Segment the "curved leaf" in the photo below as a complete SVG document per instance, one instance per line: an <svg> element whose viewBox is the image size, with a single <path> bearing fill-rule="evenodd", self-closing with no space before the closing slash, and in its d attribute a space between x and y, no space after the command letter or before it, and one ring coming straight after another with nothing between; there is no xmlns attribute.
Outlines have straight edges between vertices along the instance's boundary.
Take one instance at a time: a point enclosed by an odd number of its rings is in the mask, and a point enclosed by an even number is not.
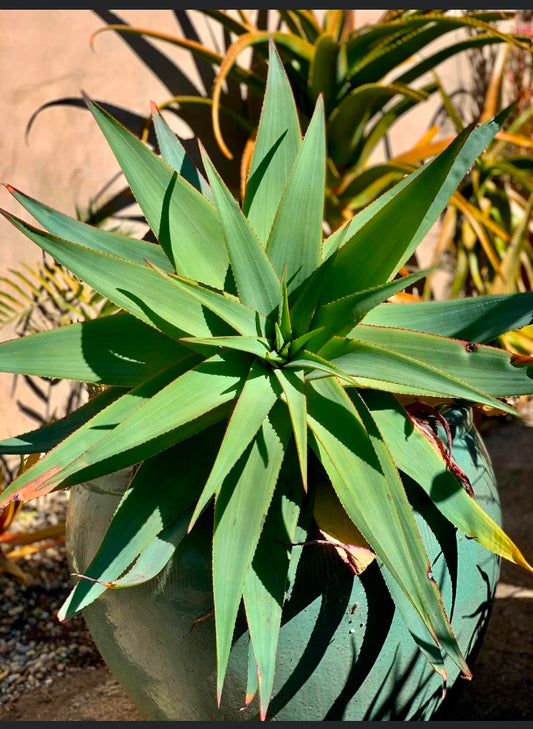
<svg viewBox="0 0 533 729"><path fill-rule="evenodd" d="M467 677L471 675L452 632L436 582L430 576L430 564L401 480L391 457L362 400L356 407L338 383L330 378L311 384L309 388L309 425L313 435L311 445L321 460L343 507L369 544L383 562L417 612L434 642L442 646Z"/></svg>
<svg viewBox="0 0 533 729"><path fill-rule="evenodd" d="M19 203L49 232L59 238L65 239L103 253L114 255L141 264L145 264L145 258L149 258L161 268L169 272L173 271L172 265L161 247L143 240L134 239L126 236L104 230L82 222L53 209L37 201L9 185L5 186Z"/></svg>
<svg viewBox="0 0 533 729"><path fill-rule="evenodd" d="M286 185L289 174L301 144L301 135L296 106L289 82L276 49L272 48L269 57L269 65L266 88L253 154L249 169L243 210L262 244L266 244L279 203Z"/></svg>
<svg viewBox="0 0 533 729"><path fill-rule="evenodd" d="M491 551L531 571L533 567L528 564L518 548L499 526L483 510L476 500L471 498L462 486L448 469L439 453L419 430L415 427L407 414L395 398L387 393L367 390L362 395L398 467L420 485L432 499L437 507L456 527Z"/></svg>
<svg viewBox="0 0 533 729"><path fill-rule="evenodd" d="M279 277L286 267L287 287L289 294L308 278L319 266L321 258L325 173L325 132L322 100L319 98L305 137L298 153L275 217L266 247L267 253Z"/></svg>
<svg viewBox="0 0 533 729"><path fill-rule="evenodd" d="M427 92L416 90L400 84L389 84L369 83L358 86L342 99L331 114L328 123L328 151L335 164L340 167L349 163L354 150L360 142L365 130L369 119L393 97L398 95L408 97L417 102L426 100L428 96Z"/></svg>
<svg viewBox="0 0 533 729"><path fill-rule="evenodd" d="M15 494L28 501L26 493L32 497L46 493L60 485L69 485L132 465L161 451L218 421L226 412L220 408L234 399L249 369L249 361L238 353L229 353L222 356L216 355L190 369L186 369L190 362L178 364L130 391L116 402L101 412L31 468L18 477L2 495L2 500L15 498Z"/></svg>
<svg viewBox="0 0 533 729"><path fill-rule="evenodd" d="M321 93L324 99L325 115L328 117L336 101L337 89L338 82L337 77L338 74L337 69L339 61L340 48L329 31L320 35L314 43L316 50L310 66L308 85L311 93L312 99L317 99Z"/></svg>
<svg viewBox="0 0 533 729"><path fill-rule="evenodd" d="M333 339L320 352L321 357L353 379L354 384L396 392L429 395L444 398L462 398L513 414L514 410L506 404L495 399L482 390L441 369L442 363L437 367L381 344L370 343L353 339L349 340Z"/></svg>
<svg viewBox="0 0 533 729"><path fill-rule="evenodd" d="M186 366L180 365L158 375L138 387L127 392L117 399L112 397L108 406L98 410L89 419L83 418L83 424L65 438L43 458L13 481L0 495L0 506L15 500L28 500L47 493L57 487L63 481L60 472L106 434L137 409L142 402L148 400L173 380L175 376L186 370Z"/></svg>
<svg viewBox="0 0 533 729"><path fill-rule="evenodd" d="M139 140L96 104L88 100L88 105L116 157L151 228L173 264L177 272L218 288L223 288L228 266L228 258L221 229L214 208L198 191Z"/></svg>
<svg viewBox="0 0 533 729"><path fill-rule="evenodd" d="M486 342L496 338L505 332L533 324L533 293L527 292L522 294L491 295L474 297L457 300L445 301L416 302L405 304L381 304L369 312L363 320L366 325L386 326L412 330L467 340L473 342ZM353 329L348 336L352 337Z"/></svg>
<svg viewBox="0 0 533 729"><path fill-rule="evenodd" d="M392 277L410 256L445 206L463 176L497 131L501 122L501 117L483 125L465 130L437 157L383 196L361 213L364 224L360 227L355 216L353 225L358 230L336 252L331 266L326 274L323 291L324 302L376 285Z"/></svg>
<svg viewBox="0 0 533 729"><path fill-rule="evenodd" d="M16 339L0 344L0 368L5 372L75 380L127 387L135 386L190 354L187 348L126 313L121 313L108 317L103 317Z"/></svg>
<svg viewBox="0 0 533 729"><path fill-rule="evenodd" d="M262 31L255 30L243 34L228 48L213 87L213 125L215 136L223 153L232 160L232 154L223 140L220 128L218 111L220 104L220 98L224 81L234 67L237 57L242 51L251 46L268 44L272 38L276 45L286 47L297 56L309 62L314 54L314 46L305 40L293 34L289 34L278 31Z"/></svg>
<svg viewBox="0 0 533 729"><path fill-rule="evenodd" d="M190 294L190 289L176 281L162 280L158 273L147 265L141 265L109 254L105 254L56 237L39 230L4 211L0 211L11 223L53 257L103 295L136 317L176 339L186 334L201 336L228 333L227 324L207 322L201 302ZM129 292L139 292L143 296L138 298Z"/></svg>
<svg viewBox="0 0 533 729"><path fill-rule="evenodd" d="M121 499L97 553L84 570L84 576L90 580L81 580L72 590L59 611L59 620L65 620L92 602L106 590L106 583L116 582L120 577L166 528L173 525L180 514L190 515L187 509L198 496L213 459L223 431L218 424L210 429L208 443L212 448L206 447L205 433L194 436L147 460L141 465ZM202 450L203 458L197 458L197 448ZM186 522L182 528L186 532Z"/></svg>
<svg viewBox="0 0 533 729"><path fill-rule="evenodd" d="M528 394L533 386L533 371L529 375L527 369L513 366L509 353L504 350L483 345L472 348L468 343L428 334L386 327L378 327L361 324L354 330L353 338L359 341L389 349L416 359L459 379L473 387L495 396L500 397Z"/></svg>
<svg viewBox="0 0 533 729"><path fill-rule="evenodd" d="M219 704L228 661L237 613L241 600L246 580L275 488L290 433L290 422L282 402L276 404L234 470L226 478L216 498L213 546L213 581L217 646L217 692ZM260 489L250 489L249 483L262 484Z"/></svg>

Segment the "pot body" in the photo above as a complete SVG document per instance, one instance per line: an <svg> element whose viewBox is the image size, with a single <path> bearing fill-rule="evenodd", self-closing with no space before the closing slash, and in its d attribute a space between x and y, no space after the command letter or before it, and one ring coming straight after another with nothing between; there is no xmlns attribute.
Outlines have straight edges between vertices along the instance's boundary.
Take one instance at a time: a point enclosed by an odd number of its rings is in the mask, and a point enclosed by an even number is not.
<svg viewBox="0 0 533 729"><path fill-rule="evenodd" d="M354 577L332 550L308 546L303 549L299 567L285 607L277 657L275 687L268 718L278 720L429 720L442 701L442 680L421 653L399 610L395 607L379 567L375 562L359 577ZM220 709L216 706L216 670L214 620L208 615L212 609L210 544L212 525L208 516L200 520L161 573L144 585L118 590L108 590L82 612L102 658L148 720L241 720L258 718L256 700L244 711L249 641L242 615L238 621ZM489 614L499 573L499 558L458 532L416 485L406 483L421 533L459 645L467 657L478 648ZM122 472L72 488L67 521L67 548L72 572L83 573L96 552L127 483L129 473ZM499 524L500 510L494 475L487 452L466 408L457 408L447 416L452 428L454 458L471 480L478 503ZM448 687L458 678L459 669L447 659Z"/></svg>

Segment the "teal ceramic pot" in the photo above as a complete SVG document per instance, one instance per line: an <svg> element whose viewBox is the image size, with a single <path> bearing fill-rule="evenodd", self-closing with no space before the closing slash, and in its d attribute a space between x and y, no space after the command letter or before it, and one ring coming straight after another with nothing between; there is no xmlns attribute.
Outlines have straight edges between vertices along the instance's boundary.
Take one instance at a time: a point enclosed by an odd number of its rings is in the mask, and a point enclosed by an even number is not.
<svg viewBox="0 0 533 729"><path fill-rule="evenodd" d="M342 720L429 720L442 701L442 682L419 649L403 618L394 605L380 568L375 562L359 577L354 577L331 549L314 546L304 548L294 583L290 584L280 637L274 693L268 719L292 721ZM201 520L160 575L145 585L107 592L82 612L102 658L148 720L254 720L258 718L256 701L243 711L248 663L248 636L242 616L238 623L221 705L217 709L214 622L209 614L212 609L209 541L211 526L209 513ZM437 580L460 647L467 657L475 653L488 619L499 572L499 558L455 530L418 486L405 483L431 561L433 577ZM72 488L67 523L67 544L72 572L82 573L94 555L126 485L128 474L123 472ZM500 524L500 513L496 484L489 458L467 408L455 408L446 414L452 430L454 458L470 478L478 503ZM448 689L458 677L458 669L448 661Z"/></svg>

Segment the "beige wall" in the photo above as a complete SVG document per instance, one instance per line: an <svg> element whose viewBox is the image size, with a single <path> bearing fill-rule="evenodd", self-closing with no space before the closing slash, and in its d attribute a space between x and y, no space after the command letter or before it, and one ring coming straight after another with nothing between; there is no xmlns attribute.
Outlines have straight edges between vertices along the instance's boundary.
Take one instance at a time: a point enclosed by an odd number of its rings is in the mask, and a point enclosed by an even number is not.
<svg viewBox="0 0 533 729"><path fill-rule="evenodd" d="M88 111L76 108L56 107L44 110L36 119L26 143L25 129L31 116L42 104L62 97L77 96L83 88L91 97L121 105L142 114L149 114L149 100L161 101L167 98L168 92L151 72L139 62L121 38L111 32L101 34L95 40L93 51L89 44L90 35L105 24L92 10L0 10L0 117L3 123L0 138L0 181L9 183L43 202L73 216L77 205L85 209L91 196L118 171L113 155ZM22 261L35 262L40 250L0 217L0 276ZM12 376L3 374L0 378L0 439L34 427L33 422L13 408ZM116 12L130 24L176 34L179 29L170 10L122 10ZM394 131L392 139L394 152L398 153L413 144L413 117L404 120ZM160 48L183 66L195 78L187 51L160 43ZM27 219L27 215L4 188L0 188L0 206ZM436 106L436 100L416 112L416 126L421 134ZM380 16L381 10L357 10L354 23L359 26ZM27 389L20 386L15 397L23 397L27 404L39 406ZM448 65L447 76L457 77L457 61ZM11 330L0 330L0 341L12 336ZM205 19L193 13L201 27L205 27Z"/></svg>
<svg viewBox="0 0 533 729"><path fill-rule="evenodd" d="M0 10L0 117L3 121L0 139L0 182L5 182L74 217L77 205L86 208L89 199L119 170L115 159L89 112L78 108L56 107L44 110L36 119L26 143L25 130L31 116L42 104L62 97L79 96L82 88L92 98L110 102L148 115L150 100L163 101L169 94L150 70L137 61L125 43L113 32L104 33L97 37L92 51L88 42L92 33L105 24L92 10ZM21 383L12 395L13 377L0 374L0 439L34 427L33 421L14 409L14 397L23 397L27 404L39 408L39 403ZM0 217L0 276L23 261L31 263L39 259L40 249ZM116 12L130 24L170 32L178 30L170 10L125 10ZM29 216L4 188L0 188L0 207L31 221ZM188 52L166 45L160 47L178 62L188 66ZM14 336L11 329L1 329L0 341Z"/></svg>

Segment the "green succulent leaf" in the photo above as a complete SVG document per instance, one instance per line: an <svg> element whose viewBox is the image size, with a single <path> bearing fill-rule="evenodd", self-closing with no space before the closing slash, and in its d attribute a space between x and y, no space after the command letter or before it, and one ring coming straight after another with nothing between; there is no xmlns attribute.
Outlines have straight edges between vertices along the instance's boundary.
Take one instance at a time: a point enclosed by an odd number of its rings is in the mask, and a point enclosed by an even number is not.
<svg viewBox="0 0 533 729"><path fill-rule="evenodd" d="M266 250L274 268L280 277L285 266L289 294L301 284L318 268L321 258L325 170L325 139L323 101L319 98L313 116L295 162L279 205L267 243Z"/></svg>
<svg viewBox="0 0 533 729"><path fill-rule="evenodd" d="M416 302L407 304L385 304L378 306L367 314L364 320L365 324L380 326L386 326L407 329L480 343L489 341L508 331L533 324L533 293L526 292L519 294L509 294L482 296L449 301Z"/></svg>
<svg viewBox="0 0 533 729"><path fill-rule="evenodd" d="M267 316L277 308L280 282L265 251L252 228L228 189L204 152L203 157L208 177L213 193L223 229L235 280L242 303L247 305Z"/></svg>
<svg viewBox="0 0 533 729"><path fill-rule="evenodd" d="M393 600L395 608L399 613L407 629L416 643L421 653L426 659L432 667L442 678L442 688L445 689L448 681L448 671L445 660L445 652L440 646L428 641L427 636L427 630L420 620L419 616L415 608L384 565L381 565L381 572L388 590Z"/></svg>
<svg viewBox="0 0 533 729"><path fill-rule="evenodd" d="M324 261L293 296L293 300L291 308L291 322L293 333L296 338L307 335L311 327L313 317L321 301L322 288L328 271L332 264L333 259L332 257ZM343 240L342 234L338 240Z"/></svg>
<svg viewBox="0 0 533 729"><path fill-rule="evenodd" d="M302 493L298 485L297 471L298 467L293 452L289 450L282 465L276 489L243 590L243 597L254 659L253 665L257 667L253 674L258 678L258 685L260 697L260 719L265 719L273 687L278 641L282 616L282 612L291 558L291 545L296 539Z"/></svg>
<svg viewBox="0 0 533 729"><path fill-rule="evenodd" d="M415 425L393 395L383 392L366 390L362 396L370 411L397 466L423 488L446 518L465 534L474 539L489 550L531 571L533 569L526 561L519 549L494 520L489 517L477 501L470 496L450 470L446 468L443 458L436 449Z"/></svg>
<svg viewBox="0 0 533 729"><path fill-rule="evenodd" d="M323 257L324 261L329 259L336 251L353 238L384 208L391 204L395 197L409 185L411 185L424 170L424 165L413 172L400 181L391 189L386 191L370 204L328 236L323 243Z"/></svg>
<svg viewBox="0 0 533 729"><path fill-rule="evenodd" d="M249 367L249 358L238 352L229 352L215 355L186 371L148 400L140 405L130 416L118 423L116 427L67 468L69 475L88 465L93 466L105 461L117 463L119 468L135 463L159 452L163 449L201 430L220 419L219 409L233 400L241 389ZM224 407L221 415L227 415Z"/></svg>
<svg viewBox="0 0 533 729"><path fill-rule="evenodd" d="M334 301L326 305L318 307L312 321L312 326L323 329L321 336L313 340L313 347L318 349L336 335L348 335L350 331L355 332L354 325L361 321L369 311L393 295L401 291L411 284L415 283L428 274L429 270L424 270L411 275L399 278L387 283L375 286L365 291L361 291Z"/></svg>
<svg viewBox="0 0 533 729"><path fill-rule="evenodd" d="M203 338L185 337L181 340L202 351L205 348L223 348L234 349L253 354L259 358L267 360L271 350L270 345L268 340L264 338L241 336L232 336L230 337L219 337Z"/></svg>
<svg viewBox="0 0 533 729"><path fill-rule="evenodd" d="M2 500L13 498L15 493L25 495L24 487L33 496L47 492L61 485L69 485L132 465L161 451L220 420L226 413L222 407L234 399L249 370L250 361L239 352L214 356L189 369L185 360L130 391L116 402L101 412L31 468L18 477L2 495Z"/></svg>
<svg viewBox="0 0 533 729"><path fill-rule="evenodd" d="M250 639L248 650L248 669L247 676L246 693L244 706L248 707L255 697L258 690L259 679L258 672L258 667L256 659L254 655L251 641Z"/></svg>
<svg viewBox="0 0 533 729"><path fill-rule="evenodd" d="M461 52L480 47L488 47L493 44L503 42L502 39L493 37L487 34L481 34L452 44L434 53L430 54L397 77L395 82L408 84L418 79L426 73L433 71L443 62Z"/></svg>
<svg viewBox="0 0 533 729"><path fill-rule="evenodd" d="M294 433L303 486L307 492L307 434L306 399L305 380L303 371L292 371L289 369L275 369L274 372L280 384L286 399Z"/></svg>
<svg viewBox="0 0 533 729"><path fill-rule="evenodd" d="M313 350L315 347L314 342L320 338L323 331L323 328L315 328L295 339L290 342L289 349L290 355L293 359L304 347L308 346Z"/></svg>
<svg viewBox="0 0 533 729"><path fill-rule="evenodd" d="M145 461L138 470L121 499L100 547L91 562L84 569L85 580L81 579L72 590L60 610L60 619L67 619L88 605L107 589L106 583L115 583L166 528L172 528L179 515L190 517L188 507L192 505L199 494L214 459L223 431L219 424ZM181 463L181 468L177 471L175 463ZM202 452L202 459L196 455Z"/></svg>
<svg viewBox="0 0 533 729"><path fill-rule="evenodd" d="M255 437L264 422L277 399L277 388L270 373L260 364L256 361L252 366L235 405L227 426L226 432L212 469L196 506L189 525L189 531L213 495L218 494L225 478L236 465L239 459Z"/></svg>
<svg viewBox="0 0 533 729"><path fill-rule="evenodd" d="M140 585L156 577L167 565L186 536L187 532L187 526L191 512L191 508L164 528L141 552L133 564L124 575L113 581L110 585L110 589L123 589Z"/></svg>
<svg viewBox="0 0 533 729"><path fill-rule="evenodd" d="M85 404L67 416L35 430L22 434L17 437L10 438L0 441L0 454L22 454L43 453L49 451L83 425L97 414L124 394L123 388L111 387L106 389L101 393L92 398Z"/></svg>
<svg viewBox="0 0 533 729"><path fill-rule="evenodd" d="M327 376L335 376L339 378L349 385L356 385L355 379L345 372L339 367L325 358L318 355L308 350L302 350L298 355L285 365L286 369L306 370L306 379L310 380Z"/></svg>
<svg viewBox="0 0 533 729"><path fill-rule="evenodd" d="M331 114L328 127L329 153L335 164L340 167L349 163L366 130L368 121L373 115L375 110L383 106L392 98L399 95L411 98L418 102L427 99L428 94L401 84L388 84L371 83L361 85L354 89L342 99Z"/></svg>
<svg viewBox="0 0 533 729"><path fill-rule="evenodd" d="M476 402L514 414L514 410L504 403L497 400L481 389L446 371L441 360L437 366L392 347L390 342L377 344L360 339L332 339L321 351L320 355L349 376L358 386L367 387L402 393L421 394L443 398L462 398Z"/></svg>
<svg viewBox="0 0 533 729"><path fill-rule="evenodd" d="M210 187L205 179L191 161L187 155L185 149L177 136L170 128L155 104L152 104L152 118L157 139L162 159L183 178L197 189L207 199L212 202L212 195Z"/></svg>
<svg viewBox="0 0 533 729"><path fill-rule="evenodd" d="M340 48L333 37L331 33L327 32L321 34L315 42L316 51L311 63L308 83L312 98L315 99L321 94L323 95L326 115L327 117L334 106L338 87L338 71Z"/></svg>
<svg viewBox="0 0 533 729"><path fill-rule="evenodd" d="M355 340L389 349L427 364L465 382L469 385L493 396L502 397L526 394L530 392L532 385L532 377L527 368L512 366L510 354L504 350L484 345L480 345L472 349L467 343L434 335L386 327L378 327L361 324L355 330L352 335Z"/></svg>
<svg viewBox="0 0 533 729"><path fill-rule="evenodd" d="M173 271L172 265L161 247L148 242L105 230L89 225L53 209L15 189L10 186L8 188L18 202L49 232L53 235L94 250L116 256L145 266L145 259L149 258L160 268L169 272Z"/></svg>
<svg viewBox="0 0 533 729"><path fill-rule="evenodd" d="M496 28L488 24L481 14L464 15L460 17L444 16L439 11L421 16L404 17L392 21L379 30L387 33L387 25L390 36L381 42L376 44L372 51L364 55L359 63L354 63L351 69L351 74L352 83L364 83L374 78L377 73L381 77L391 71L411 56L416 54L430 42L453 30L468 27L472 27L493 37L510 42L523 48L527 47L510 34L504 34ZM501 15L493 14L490 19L502 19ZM406 26L410 32L402 32ZM418 71L417 76L422 72Z"/></svg>
<svg viewBox="0 0 533 729"><path fill-rule="evenodd" d="M346 512L391 574L414 607L435 643L441 645L466 675L471 675L452 632L437 585L430 577L430 564L401 480L388 450L383 442L369 413L361 400L356 406L340 386L331 378L314 382L310 385L308 398L309 426L313 434L311 445L319 457Z"/></svg>
<svg viewBox="0 0 533 729"><path fill-rule="evenodd" d="M229 333L227 325L218 320L208 322L200 301L190 294L190 288L183 286L177 281L163 281L158 273L147 265L141 265L111 255L98 252L48 234L3 211L4 216L20 230L44 250L103 295L136 317L176 339L184 335L206 336Z"/></svg>
<svg viewBox="0 0 533 729"><path fill-rule="evenodd" d="M190 350L127 313L119 313L113 316L103 317L16 339L0 344L0 367L3 371L45 377L59 378L126 387L133 387L182 359L190 356ZM61 357L56 356L61 351Z"/></svg>
<svg viewBox="0 0 533 729"><path fill-rule="evenodd" d="M113 151L152 230L178 273L218 288L223 288L228 266L228 259L221 228L213 206L198 191L132 134L94 102L88 101L88 106Z"/></svg>
<svg viewBox="0 0 533 729"><path fill-rule="evenodd" d="M275 405L237 465L225 480L216 498L213 546L213 579L217 649L217 694L220 699L229 656L237 612L240 605L245 583L272 498L291 431L284 404L280 402ZM250 488L250 484L262 484L260 489Z"/></svg>
<svg viewBox="0 0 533 729"><path fill-rule="evenodd" d="M336 252L331 266L328 270L323 287L324 303L379 284L395 275L408 258L436 220L466 172L498 130L500 122L496 119L480 126L466 129L437 157L407 179L385 194L385 203L380 199L363 211L364 223ZM354 228L360 224L355 221Z"/></svg>
<svg viewBox="0 0 533 729"><path fill-rule="evenodd" d="M339 195L339 200L346 208L355 213L369 205L379 196L403 179L405 175L412 171L412 167L405 164L389 162L375 165L358 173L349 184L344 187Z"/></svg>
<svg viewBox="0 0 533 729"><path fill-rule="evenodd" d="M263 315L242 304L238 298L225 292L220 292L206 287L193 281L177 275L172 276L152 265L150 266L163 278L176 287L178 291L187 293L191 300L196 300L202 307L206 307L233 328L245 336L254 335L264 335L269 328L268 321ZM204 314L206 321L211 321L208 316Z"/></svg>
<svg viewBox="0 0 533 729"><path fill-rule="evenodd" d="M286 267L284 267L282 273L280 285L280 297L278 307L278 324L281 335L286 342L289 342L293 336L290 311L286 278Z"/></svg>
<svg viewBox="0 0 533 729"><path fill-rule="evenodd" d="M16 498L27 500L49 492L61 484L63 470L94 444L101 439L102 435L116 427L118 423L137 409L140 403L148 400L178 376L187 370L189 363L182 363L150 379L138 387L128 391L117 399L111 398L111 403L88 420L84 420L83 424L33 466L22 473L1 494L0 506Z"/></svg>
<svg viewBox="0 0 533 729"><path fill-rule="evenodd" d="M271 45L266 88L253 154L249 170L243 209L259 240L265 245L294 161L302 143L297 111L290 84L276 49Z"/></svg>

